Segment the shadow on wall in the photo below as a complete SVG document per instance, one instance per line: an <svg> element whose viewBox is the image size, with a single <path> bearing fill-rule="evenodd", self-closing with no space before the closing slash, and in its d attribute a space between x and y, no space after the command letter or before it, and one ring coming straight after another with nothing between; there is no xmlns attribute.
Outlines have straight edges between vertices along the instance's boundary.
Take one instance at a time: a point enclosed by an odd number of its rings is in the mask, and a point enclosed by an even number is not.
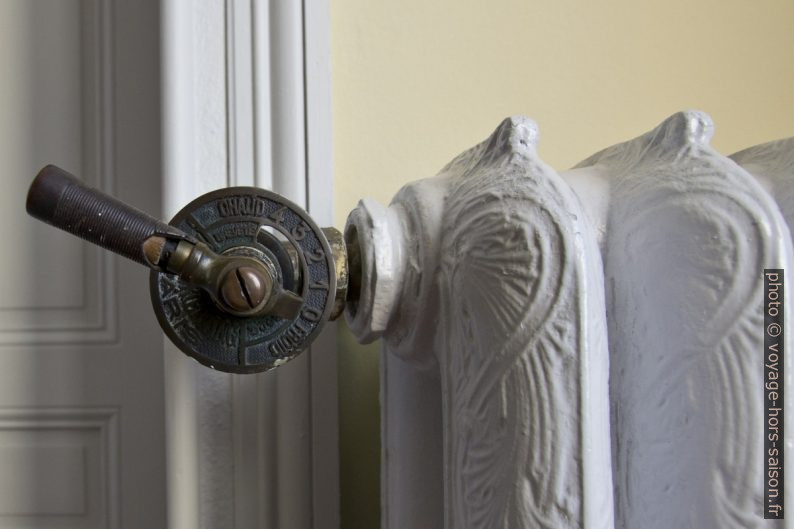
<svg viewBox="0 0 794 529"><path fill-rule="evenodd" d="M380 349L379 342L366 345L359 345L342 319L338 326L339 386L341 526L346 529L370 529L380 526L380 447L379 371Z"/></svg>

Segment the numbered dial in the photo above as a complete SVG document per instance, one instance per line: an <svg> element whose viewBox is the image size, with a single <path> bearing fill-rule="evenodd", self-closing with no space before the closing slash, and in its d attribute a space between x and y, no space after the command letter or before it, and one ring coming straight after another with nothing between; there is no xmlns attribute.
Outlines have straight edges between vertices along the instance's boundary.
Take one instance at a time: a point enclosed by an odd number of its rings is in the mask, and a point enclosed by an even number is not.
<svg viewBox="0 0 794 529"><path fill-rule="evenodd" d="M266 266L289 298L292 306L287 315L257 314L240 317L222 309L206 291L171 274L152 271L150 279L151 296L157 318L168 336L182 351L209 367L227 372L244 373L263 371L282 365L306 348L329 317L335 303L336 281L333 255L326 236L301 208L280 196L262 189L247 187L221 189L199 197L177 213L170 224L206 245L217 254L252 258ZM249 297L244 278L240 276L242 301Z"/></svg>

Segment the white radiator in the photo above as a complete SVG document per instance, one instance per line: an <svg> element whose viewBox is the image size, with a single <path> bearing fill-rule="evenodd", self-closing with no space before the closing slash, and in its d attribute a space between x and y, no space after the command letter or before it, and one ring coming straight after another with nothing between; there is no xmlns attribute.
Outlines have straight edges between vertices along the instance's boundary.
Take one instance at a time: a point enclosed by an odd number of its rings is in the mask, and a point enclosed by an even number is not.
<svg viewBox="0 0 794 529"><path fill-rule="evenodd" d="M569 171L559 172L544 163L535 152L539 133L534 122L522 117L507 118L486 141L458 156L436 176L403 187L388 208L364 199L348 219L347 238L359 240L363 275L360 302L347 313L350 326L361 341L383 338L382 381L382 526L387 529L569 529L716 529L794 527L793 523L764 518L766 473L765 425L764 269L792 269L792 241L787 224L794 221L794 139L766 144L726 157L709 146L714 126L707 114L693 111L674 114L649 133L597 153ZM786 378L780 381L787 419L792 409L789 356L783 356ZM794 457L789 418L777 444ZM794 489L789 468L784 484L789 507ZM791 350L790 332L783 335L785 351Z"/></svg>

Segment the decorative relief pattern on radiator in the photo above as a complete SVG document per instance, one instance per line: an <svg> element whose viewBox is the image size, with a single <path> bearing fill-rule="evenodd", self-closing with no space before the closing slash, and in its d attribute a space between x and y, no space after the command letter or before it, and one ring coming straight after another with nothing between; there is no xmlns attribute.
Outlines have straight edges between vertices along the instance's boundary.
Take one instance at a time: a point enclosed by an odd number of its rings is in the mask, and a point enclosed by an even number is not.
<svg viewBox="0 0 794 529"><path fill-rule="evenodd" d="M381 281L379 286L362 284L362 296L375 310L360 306L352 322L369 321L384 322L387 351L418 365L434 365L425 357L434 355L440 374L444 431L444 491L447 528L612 527L612 511L607 390L607 359L602 271L596 244L573 193L556 173L536 155L537 126L528 119L516 118L505 120L487 141L453 160L437 178L411 184L400 192L387 212L366 201L351 216L367 263L378 268L364 273ZM424 416L423 411L402 408L388 389L395 379L385 372L384 383L390 402L384 402L386 437L395 424L418 426L411 415L400 421L394 411ZM393 469L402 465L387 453L384 499L387 511L414 509L399 492L393 498L388 489ZM369 330L359 329L359 336L376 337ZM396 519L389 515L385 525L397 527Z"/></svg>
<svg viewBox="0 0 794 529"><path fill-rule="evenodd" d="M578 165L592 168L611 183L604 253L611 363L611 396L617 520L619 528L753 528L782 526L777 522L763 520L763 364L762 269L783 268L792 261L780 244L786 229L776 206L750 175L708 145L714 128L709 117L699 112L676 113L647 135L607 149Z"/></svg>
<svg viewBox="0 0 794 529"><path fill-rule="evenodd" d="M775 199L791 231L794 226L794 137L770 142L745 149L729 157L754 176Z"/></svg>
<svg viewBox="0 0 794 529"><path fill-rule="evenodd" d="M603 315L598 306L587 306L586 288L598 299L603 288L600 279L584 277L588 268L601 269L594 244L585 250L594 238L578 219L583 217L575 198L559 176L539 159L535 151L538 130L532 122L515 118L504 121L487 142L460 156L441 172L451 178L442 227L440 286L443 329L442 375L446 384L445 420L449 438L446 448L448 490L453 527L490 528L556 527L611 527L611 501L606 493L595 501L600 520L585 520L583 504L587 487L590 495L607 490L611 472L603 453L594 455L588 441L607 447L606 408L606 384L599 386L604 394L586 394L589 386L580 384L584 377L606 379L606 349L587 342L586 336L604 336ZM603 465L592 476L600 483L586 483L584 467L600 455ZM579 429L589 411L603 428L598 431Z"/></svg>
<svg viewBox="0 0 794 529"><path fill-rule="evenodd" d="M384 528L509 529L551 528L624 529L758 529L790 527L794 524L764 519L763 268L794 269L791 236L783 216L794 222L794 138L759 146L726 158L711 147L713 121L701 111L674 114L649 133L596 154L569 171L558 174L536 155L537 125L521 116L505 120L489 139L454 159L437 177L411 183L399 192L388 209L365 199L348 219L348 232L361 247L363 280L360 301L346 316L359 339L385 338L385 357L382 362L383 478ZM785 483L791 504L794 472L788 462ZM794 451L790 418L783 437L787 448ZM785 382L786 408L792 410L794 390ZM791 331L784 347L792 349Z"/></svg>

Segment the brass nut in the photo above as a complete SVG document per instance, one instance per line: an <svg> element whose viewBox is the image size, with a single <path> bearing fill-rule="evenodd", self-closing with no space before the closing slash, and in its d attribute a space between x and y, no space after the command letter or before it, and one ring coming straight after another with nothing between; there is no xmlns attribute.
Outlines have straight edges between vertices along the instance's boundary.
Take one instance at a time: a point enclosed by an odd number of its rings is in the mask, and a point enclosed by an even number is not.
<svg viewBox="0 0 794 529"><path fill-rule="evenodd" d="M258 269L252 266L237 266L228 271L221 282L220 292L222 300L232 311L242 314L246 314L263 306L268 299L272 290L272 279Z"/></svg>

